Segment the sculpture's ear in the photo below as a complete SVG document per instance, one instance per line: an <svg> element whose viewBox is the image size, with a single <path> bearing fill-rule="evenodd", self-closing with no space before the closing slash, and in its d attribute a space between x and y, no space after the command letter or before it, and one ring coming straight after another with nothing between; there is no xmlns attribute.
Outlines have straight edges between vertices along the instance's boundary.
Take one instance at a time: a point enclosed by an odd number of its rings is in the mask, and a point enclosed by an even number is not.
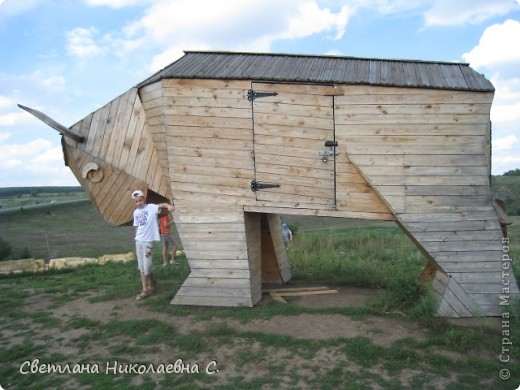
<svg viewBox="0 0 520 390"><path fill-rule="evenodd" d="M46 115L46 114L34 109L18 104L18 107L28 112L48 125L56 130L61 134L65 136L69 137L78 142L85 142L85 137L62 125Z"/></svg>

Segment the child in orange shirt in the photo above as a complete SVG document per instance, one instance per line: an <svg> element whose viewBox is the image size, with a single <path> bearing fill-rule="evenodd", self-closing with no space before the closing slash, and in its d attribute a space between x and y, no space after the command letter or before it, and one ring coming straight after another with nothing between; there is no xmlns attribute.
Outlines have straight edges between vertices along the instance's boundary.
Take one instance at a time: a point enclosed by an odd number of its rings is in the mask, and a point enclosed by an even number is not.
<svg viewBox="0 0 520 390"><path fill-rule="evenodd" d="M171 233L170 227L174 222L173 214L169 213L168 214L160 218L160 231L161 241L163 245L163 249L162 253L163 259L163 266L166 266L168 264L167 260L167 256L168 248L170 247L172 248L171 253L170 264L175 264L175 257L177 249L177 246Z"/></svg>

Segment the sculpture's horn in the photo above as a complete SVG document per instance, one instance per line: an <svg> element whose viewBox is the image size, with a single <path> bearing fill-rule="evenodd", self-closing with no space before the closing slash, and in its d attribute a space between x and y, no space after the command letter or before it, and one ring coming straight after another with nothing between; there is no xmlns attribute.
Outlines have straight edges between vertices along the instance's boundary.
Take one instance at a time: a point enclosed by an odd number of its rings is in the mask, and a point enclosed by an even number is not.
<svg viewBox="0 0 520 390"><path fill-rule="evenodd" d="M61 134L69 137L78 142L85 142L85 137L73 131L57 122L45 114L37 110L18 104L18 107L28 112L48 125L56 130Z"/></svg>

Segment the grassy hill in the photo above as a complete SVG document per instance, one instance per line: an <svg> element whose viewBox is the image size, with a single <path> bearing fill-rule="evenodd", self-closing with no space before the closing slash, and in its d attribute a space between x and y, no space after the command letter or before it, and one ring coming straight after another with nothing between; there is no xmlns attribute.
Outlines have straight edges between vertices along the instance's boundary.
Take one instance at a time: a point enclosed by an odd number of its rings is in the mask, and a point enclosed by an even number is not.
<svg viewBox="0 0 520 390"><path fill-rule="evenodd" d="M513 215L520 216L520 176L492 176L492 190L494 198L498 198L503 200L506 202L507 210L508 215L512 216Z"/></svg>

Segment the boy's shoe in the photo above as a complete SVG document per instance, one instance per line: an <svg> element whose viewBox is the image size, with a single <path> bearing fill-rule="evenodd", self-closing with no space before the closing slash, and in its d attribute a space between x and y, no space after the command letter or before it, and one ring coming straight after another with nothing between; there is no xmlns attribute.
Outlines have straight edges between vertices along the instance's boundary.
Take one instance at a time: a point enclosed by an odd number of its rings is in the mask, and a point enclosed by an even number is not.
<svg viewBox="0 0 520 390"><path fill-rule="evenodd" d="M143 300L148 297L151 293L152 292L146 291L142 291L135 299L136 301L140 301Z"/></svg>

